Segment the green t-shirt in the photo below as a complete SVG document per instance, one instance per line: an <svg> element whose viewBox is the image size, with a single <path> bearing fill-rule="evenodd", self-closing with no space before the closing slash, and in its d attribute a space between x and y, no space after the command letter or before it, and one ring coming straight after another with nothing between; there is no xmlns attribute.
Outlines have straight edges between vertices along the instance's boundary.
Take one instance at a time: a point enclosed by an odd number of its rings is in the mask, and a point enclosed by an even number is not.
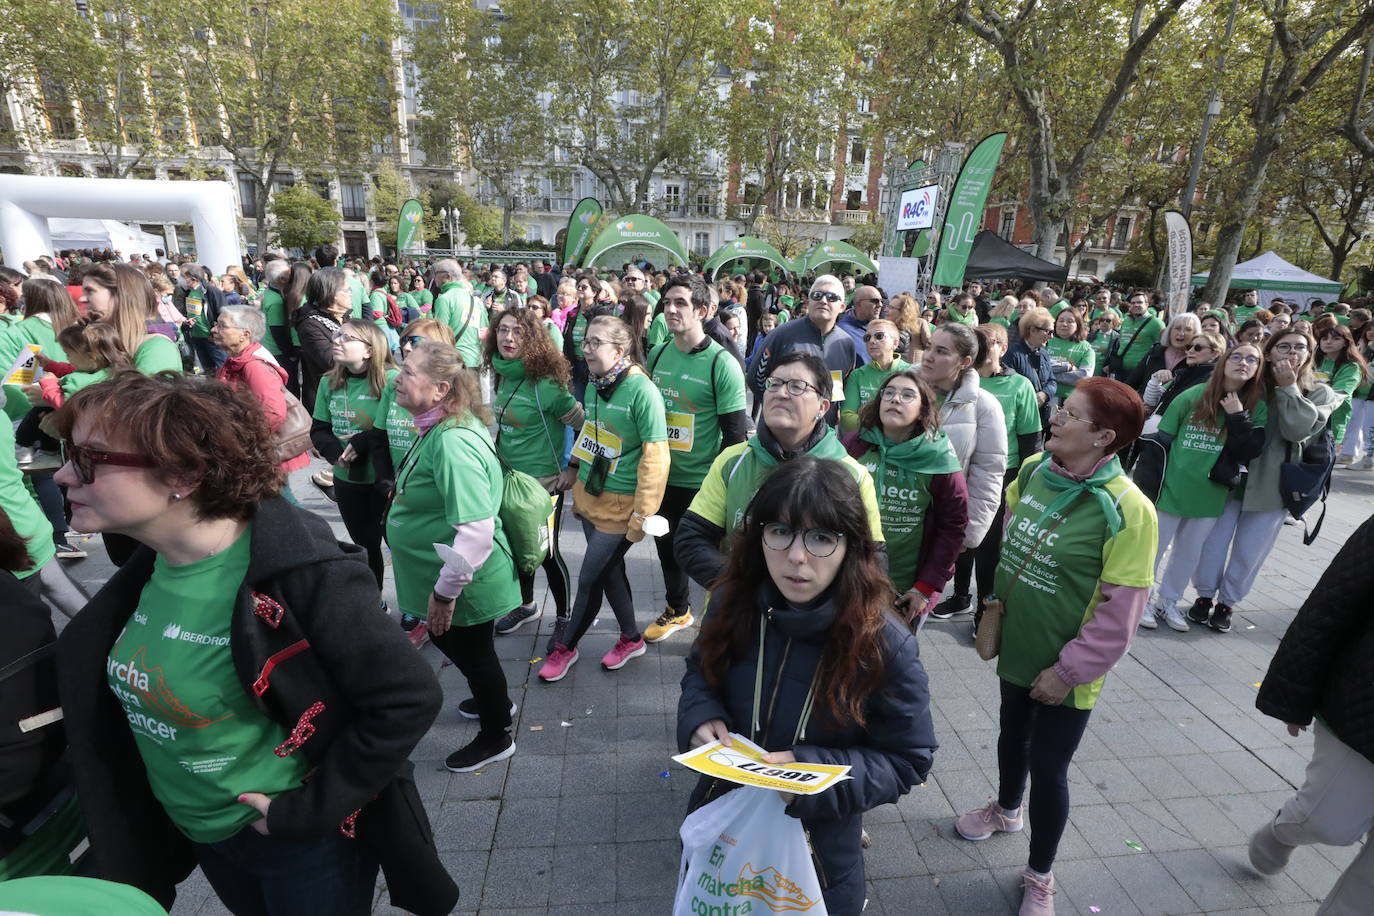
<svg viewBox="0 0 1374 916"><path fill-rule="evenodd" d="M188 837L198 843L222 842L261 816L256 810L235 800L240 793L251 791L274 797L299 786L311 768L303 753L279 758L272 750L287 739L290 729L262 714L242 685L234 664L229 638L233 608L249 564L251 525L238 540L217 555L180 566L171 566L159 555L136 609L110 651L107 663L107 682L125 712L153 792L174 824Z"/></svg>
<svg viewBox="0 0 1374 916"><path fill-rule="evenodd" d="M652 349L669 340L672 336L666 325L666 317L660 312L655 315L650 323L646 334L649 347Z"/></svg>
<svg viewBox="0 0 1374 916"><path fill-rule="evenodd" d="M738 363L714 340L706 338L702 347L691 353L683 353L672 339L661 344L648 357L649 372L663 397L671 462L667 485L694 489L698 487L721 449L720 416L744 410L746 405L743 373Z"/></svg>
<svg viewBox="0 0 1374 916"><path fill-rule="evenodd" d="M426 288L418 290L414 290L410 293L416 301L416 305L422 312L433 307L434 299L434 295Z"/></svg>
<svg viewBox="0 0 1374 916"><path fill-rule="evenodd" d="M1223 513L1230 488L1210 480L1209 475L1224 444L1226 436L1223 428L1206 428L1194 416L1194 412L1206 389L1207 385L1197 385L1186 390L1171 402L1160 422L1159 431L1173 435L1157 505L1158 511L1184 518L1216 518ZM1264 426L1268 406L1261 400L1252 412L1252 422L1259 426Z"/></svg>
<svg viewBox="0 0 1374 916"><path fill-rule="evenodd" d="M434 306L432 317L446 324L454 331L456 348L469 368L476 368L480 363L481 340L488 325L488 312L472 294L455 282L444 284Z"/></svg>
<svg viewBox="0 0 1374 916"><path fill-rule="evenodd" d="M50 322L37 316L30 316L0 330L0 372L7 372L27 345L38 345L42 355L57 361L67 361L67 356L58 343ZM5 414L13 421L21 420L32 407L20 385L4 385L6 399Z"/></svg>
<svg viewBox="0 0 1374 916"><path fill-rule="evenodd" d="M1318 381L1328 384L1333 390L1344 397L1343 402L1331 413L1331 423L1334 440L1338 444L1342 442L1353 408L1352 398L1356 390L1364 380L1360 367L1355 362L1348 362L1336 369L1334 359L1323 359L1315 371L1315 376Z"/></svg>
<svg viewBox="0 0 1374 916"><path fill-rule="evenodd" d="M32 834L25 836L19 844L0 860L0 913L8 913L6 891L19 879L35 876L58 876L73 873L75 866L71 856L81 848L88 833L77 796L71 795ZM88 911L94 916L118 911L106 909ZM159 908L156 912L157 916L164 916L164 911ZM69 916L64 909L61 916ZM60 911L53 910L54 916Z"/></svg>
<svg viewBox="0 0 1374 916"><path fill-rule="evenodd" d="M609 400L603 399L596 387L589 385L585 396L586 420L575 440L572 456L579 461L579 479L586 485L595 456L599 453L610 459L610 468L604 484L604 492L633 494L637 486L637 470L643 443L665 441L668 437L663 397L650 379L640 371L633 369L615 387Z"/></svg>
<svg viewBox="0 0 1374 916"><path fill-rule="evenodd" d="M1118 339L1118 332L1114 331L1104 332L1094 331L1089 334L1088 342L1094 352L1094 366L1092 375L1101 376L1104 370L1107 352L1114 340Z"/></svg>
<svg viewBox="0 0 1374 916"><path fill-rule="evenodd" d="M377 326L384 329L388 327L387 317L389 310L389 302L387 293L380 289L375 289L368 295L368 313L365 318L373 321Z"/></svg>
<svg viewBox="0 0 1374 916"><path fill-rule="evenodd" d="M166 910L147 894L132 886L99 879L74 876L47 875L0 881L0 911L29 916L165 916Z"/></svg>
<svg viewBox="0 0 1374 916"><path fill-rule="evenodd" d="M397 474L395 498L386 520L386 538L391 549L400 611L418 617L427 617L427 602L443 565L433 545L453 543L454 526L493 518L495 527L491 552L458 597L452 622L458 626L473 626L501 616L520 604L520 586L499 516L504 483L503 474L486 429L470 413L464 420L446 419L423 435Z"/></svg>
<svg viewBox="0 0 1374 916"><path fill-rule="evenodd" d="M417 438L417 432L412 414L395 402L396 379L392 377L384 389L378 403L376 421L387 436L388 449L392 460L393 473L398 472L407 453Z"/></svg>
<svg viewBox="0 0 1374 916"><path fill-rule="evenodd" d="M1260 310L1259 306L1238 306L1234 308L1233 326L1237 329L1246 321L1252 318Z"/></svg>
<svg viewBox="0 0 1374 916"><path fill-rule="evenodd" d="M1061 338L1053 335L1046 344L1056 371L1066 364L1075 369L1085 369L1088 377L1092 377L1095 363L1095 350L1086 340L1077 342ZM1074 385L1057 383L1057 396L1061 403L1072 393Z"/></svg>
<svg viewBox="0 0 1374 916"><path fill-rule="evenodd" d="M883 533L886 540L891 582L898 593L904 593L914 586L920 565L926 513L931 503L930 480L932 475L959 472L962 468L948 437L942 430L897 444L886 438L878 428L871 428L860 434L860 438L871 445L871 449L858 460L874 481Z"/></svg>
<svg viewBox="0 0 1374 916"><path fill-rule="evenodd" d="M658 290L648 289L643 294L650 304L652 306L656 306L661 298L661 292Z"/></svg>
<svg viewBox="0 0 1374 916"><path fill-rule="evenodd" d="M335 390L329 377L322 379L317 391L312 418L331 423L332 433L342 447L346 447L353 436L374 426L381 417L381 393L372 394L368 377L364 374L359 376L346 376L344 385ZM334 472L337 478L349 483L370 484L375 481L375 472L370 461L359 460L351 467L342 463L334 465ZM394 389L393 381L399 372L390 368L386 375L388 384Z"/></svg>
<svg viewBox="0 0 1374 916"><path fill-rule="evenodd" d="M176 344L162 334L152 333L138 347L134 355L134 368L146 375L152 375L161 371L172 371L180 373L184 367Z"/></svg>
<svg viewBox="0 0 1374 916"><path fill-rule="evenodd" d="M367 291L362 282L356 275L348 275L345 280L350 292L352 305L351 318L360 319L364 318L363 306L367 296Z"/></svg>
<svg viewBox="0 0 1374 916"><path fill-rule="evenodd" d="M885 380L894 373L910 367L910 364L897 357L887 369L881 369L871 360L850 372L844 383L844 399L840 414L841 429L846 432L858 428L858 411L874 398Z"/></svg>
<svg viewBox="0 0 1374 916"><path fill-rule="evenodd" d="M33 562L31 569L13 572L16 577L24 579L34 574L54 558L53 529L27 484L14 456L15 450L14 428L10 422L0 422L0 508L8 517L18 534L25 540L29 557Z"/></svg>
<svg viewBox="0 0 1374 916"><path fill-rule="evenodd" d="M576 359L584 359L583 344L587 330L588 320L583 313L579 309L579 314L575 320L573 326L571 333L573 348L573 353Z"/></svg>
<svg viewBox="0 0 1374 916"><path fill-rule="evenodd" d="M1165 328L1164 322L1148 313L1137 320L1129 315L1123 318L1119 333L1123 341L1120 345L1123 349L1119 351L1124 369L1131 370L1135 368L1159 339Z"/></svg>
<svg viewBox="0 0 1374 916"><path fill-rule="evenodd" d="M1032 383L1024 376L1014 371L1004 369L1003 374L980 379L980 386L991 393L1002 407L1008 439L1007 468L1015 468L1020 466L1021 457L1019 451L1018 436L1037 433L1042 429L1038 403Z"/></svg>
<svg viewBox="0 0 1374 916"><path fill-rule="evenodd" d="M283 354L272 333L272 327L285 327L287 323L286 319L284 299L279 291L269 286L264 289L261 300L261 308L267 329L261 341L263 345L273 356L279 357Z"/></svg>
<svg viewBox="0 0 1374 916"><path fill-rule="evenodd" d="M205 293L202 287L187 290L184 315L194 321L190 336L194 338L209 338L211 330L205 306Z"/></svg>
<svg viewBox="0 0 1374 916"><path fill-rule="evenodd" d="M502 459L509 466L536 477L546 477L562 471L562 450L565 437L564 426L558 421L577 405L575 397L551 378L544 378L532 383L526 376L522 362L493 356L493 367L499 378L493 406L498 432L496 447Z"/></svg>
<svg viewBox="0 0 1374 916"><path fill-rule="evenodd" d="M1041 463L1048 457L1043 453L1026 459L1017 478L1007 490L1007 522L1000 561L995 572L995 592L1004 602L1006 610L997 675L1011 683L1028 689L1041 671L1055 664L1064 646L1076 638L1103 599L1101 582L1143 589L1152 586L1157 542L1156 510L1147 497L1123 474L1115 458L1098 473L1109 478L1103 485L1121 515L1121 527L1113 537L1099 500L1085 491L1052 519L1045 514L1060 491L1044 480L1052 471ZM1063 703L1071 708L1091 710L1100 692L1106 675L1090 683L1072 687Z"/></svg>

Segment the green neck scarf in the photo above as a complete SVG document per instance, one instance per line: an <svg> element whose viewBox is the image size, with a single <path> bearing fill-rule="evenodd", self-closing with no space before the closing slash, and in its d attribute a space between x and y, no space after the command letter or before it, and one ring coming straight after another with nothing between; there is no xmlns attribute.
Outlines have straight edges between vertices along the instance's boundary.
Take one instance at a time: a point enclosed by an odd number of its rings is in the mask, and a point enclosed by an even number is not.
<svg viewBox="0 0 1374 916"><path fill-rule="evenodd" d="M525 378L526 372L522 361L518 359L506 359L493 352L491 359L491 366L502 379L512 381L518 381Z"/></svg>
<svg viewBox="0 0 1374 916"><path fill-rule="evenodd" d="M1077 481L1054 471L1049 466L1053 459L1047 455L1035 470L1042 483L1055 494L1037 524L1042 525L1057 513L1062 513L1080 494L1089 493L1096 499L1102 510L1108 526L1109 536L1115 536L1121 530L1123 521L1113 496L1106 488L1106 484L1123 474L1119 459L1114 455L1083 481Z"/></svg>
<svg viewBox="0 0 1374 916"><path fill-rule="evenodd" d="M880 427L875 426L861 431L859 438L877 447L881 465L889 464L908 472L927 474L944 474L960 471L962 467L947 434L943 430L919 435L902 442L895 442L887 438Z"/></svg>

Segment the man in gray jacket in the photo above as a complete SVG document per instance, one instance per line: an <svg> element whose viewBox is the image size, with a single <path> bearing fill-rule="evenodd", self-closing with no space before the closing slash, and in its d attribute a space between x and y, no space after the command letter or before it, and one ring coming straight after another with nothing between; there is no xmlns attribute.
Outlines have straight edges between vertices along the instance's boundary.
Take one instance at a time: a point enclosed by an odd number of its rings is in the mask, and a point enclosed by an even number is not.
<svg viewBox="0 0 1374 916"><path fill-rule="evenodd" d="M860 365L853 338L837 325L844 308L844 288L840 280L832 275L822 275L815 280L808 295L806 316L786 322L769 333L746 369L746 382L756 398L761 398L769 366L784 354L795 351L812 353L822 359L831 373L832 390L822 394L832 402L826 419L834 426L838 416L838 406L843 400L843 386L848 374Z"/></svg>

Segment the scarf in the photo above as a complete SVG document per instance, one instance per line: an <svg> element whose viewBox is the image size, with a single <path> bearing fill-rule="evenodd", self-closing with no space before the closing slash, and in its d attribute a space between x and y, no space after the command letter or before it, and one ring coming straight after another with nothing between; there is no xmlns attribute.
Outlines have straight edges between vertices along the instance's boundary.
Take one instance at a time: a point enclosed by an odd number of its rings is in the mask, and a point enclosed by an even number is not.
<svg viewBox="0 0 1374 916"><path fill-rule="evenodd" d="M882 481L881 465L890 464L908 472L926 474L945 474L963 470L958 457L946 433L941 430L922 434L902 442L895 442L887 438L880 427L874 426L862 431L858 438L875 446L880 457L880 473L878 479Z"/></svg>
<svg viewBox="0 0 1374 916"><path fill-rule="evenodd" d="M491 363L493 370L505 381L518 382L526 378L526 370L521 359L506 359L493 352Z"/></svg>
<svg viewBox="0 0 1374 916"><path fill-rule="evenodd" d="M633 360L627 355L621 358L611 367L610 371L603 375L591 375L589 381L600 391L610 388L626 373L633 364Z"/></svg>
<svg viewBox="0 0 1374 916"><path fill-rule="evenodd" d="M437 405L429 410L413 417L414 425L422 435L446 418L447 414L443 405Z"/></svg>
<svg viewBox="0 0 1374 916"><path fill-rule="evenodd" d="M788 461L800 456L809 454L824 440L831 429L823 420L818 420L813 429L796 450L785 450L765 422L758 425L756 436L749 440L751 447L767 459L764 464L770 464ZM827 449L825 453L817 454L812 457L843 457L846 453L836 437L831 435L835 448Z"/></svg>
<svg viewBox="0 0 1374 916"><path fill-rule="evenodd" d="M1124 474L1117 456L1113 455L1104 461L1084 480L1075 480L1062 469L1049 467L1054 460L1048 457L1039 464L1034 473L1054 495L1037 524L1044 526L1046 520L1063 511L1081 494L1087 493L1097 500L1107 522L1110 538L1121 531L1123 521L1114 496L1106 490L1106 484Z"/></svg>

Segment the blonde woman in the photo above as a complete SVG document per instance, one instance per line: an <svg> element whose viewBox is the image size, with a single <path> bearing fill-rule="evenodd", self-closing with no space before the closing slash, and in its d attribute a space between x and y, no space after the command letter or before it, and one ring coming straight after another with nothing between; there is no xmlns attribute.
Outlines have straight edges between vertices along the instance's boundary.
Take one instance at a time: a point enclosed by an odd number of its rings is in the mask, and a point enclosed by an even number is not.
<svg viewBox="0 0 1374 916"><path fill-rule="evenodd" d="M929 348L931 329L929 323L921 317L921 309L914 296L908 293L895 295L890 302L887 318L897 327L904 340L900 350L902 357L908 362L914 364L919 362L925 350Z"/></svg>

